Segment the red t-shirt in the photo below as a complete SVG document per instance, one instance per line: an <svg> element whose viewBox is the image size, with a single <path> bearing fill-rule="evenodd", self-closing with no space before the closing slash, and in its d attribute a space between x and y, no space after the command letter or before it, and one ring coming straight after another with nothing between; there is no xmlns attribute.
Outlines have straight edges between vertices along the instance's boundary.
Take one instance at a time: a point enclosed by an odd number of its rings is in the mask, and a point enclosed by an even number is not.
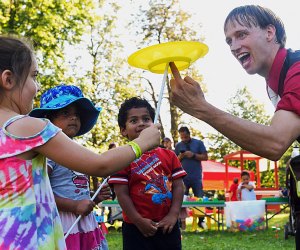
<svg viewBox="0 0 300 250"><path fill-rule="evenodd" d="M234 183L230 186L229 192L232 193L231 200L231 201L235 201L239 200L237 198L237 192L238 184Z"/></svg>
<svg viewBox="0 0 300 250"><path fill-rule="evenodd" d="M284 88L283 92L282 97L277 99L278 95L278 87L280 74L285 58L287 54L287 49L283 48L278 51L278 52L275 58L272 66L267 80L267 85L271 90L267 91L269 92L269 96L271 100L275 100L275 103L272 101L277 110L284 110L293 112L298 115L300 115L300 62L297 62L291 66L287 72L286 77L284 81Z"/></svg>
<svg viewBox="0 0 300 250"><path fill-rule="evenodd" d="M154 221L159 221L165 217L168 213L171 205L172 197L172 181L179 178L183 177L187 174L183 169L179 160L173 151L158 147L151 151L145 152L142 156L131 163L129 167L111 176L109 180L109 184L119 184L128 185L129 190L129 194L137 211L142 217L150 219ZM124 222L131 223L131 222L123 211Z"/></svg>

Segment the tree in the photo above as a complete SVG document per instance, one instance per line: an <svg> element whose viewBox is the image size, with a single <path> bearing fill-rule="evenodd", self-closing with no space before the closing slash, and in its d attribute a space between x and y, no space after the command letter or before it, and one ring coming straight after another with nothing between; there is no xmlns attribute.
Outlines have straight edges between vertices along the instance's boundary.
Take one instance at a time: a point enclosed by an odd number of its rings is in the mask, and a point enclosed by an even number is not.
<svg viewBox="0 0 300 250"><path fill-rule="evenodd" d="M14 34L24 36L29 38L34 42L34 46L37 52L40 70L43 73L40 79L42 83L42 92L52 86L62 81L68 81L64 73L66 69L64 62L64 48L66 44L74 44L81 40L81 37L85 30L86 23L92 23L92 12L94 5L92 0L62 1L51 0L47 1L23 0L4 0L0 2L0 32L3 34Z"/></svg>
<svg viewBox="0 0 300 250"><path fill-rule="evenodd" d="M98 10L98 14L94 16L94 21L90 25L86 26L86 30L85 41L81 44L82 50L87 52L83 55L79 55L77 60L82 60L90 62L90 66L82 72L76 69L77 62L70 67L75 69L73 73L76 74L77 84L79 84L87 97L88 97L98 106L102 107L98 122L91 132L85 135L81 139L81 143L99 153L106 151L108 143L113 141L124 145L125 139L121 136L117 122L118 111L121 104L124 100L135 95L139 95L140 88L134 75L128 65L124 58L123 46L120 41L116 26L118 14L119 6L112 1L100 1L98 6L96 6ZM95 176L92 180L94 191L97 187L97 179Z"/></svg>
<svg viewBox="0 0 300 250"><path fill-rule="evenodd" d="M147 47L145 46L171 41L202 41L204 40L198 31L191 28L187 25L190 20L191 16L190 14L182 10L179 3L179 0L163 0L165 1L150 0L149 5L141 4L138 15L135 15L133 20L129 25L130 28L134 27L136 36L137 44L142 47ZM178 141L178 127L181 121L182 112L173 105L169 100L170 92L170 88L169 81L167 81L167 93L169 94L164 96L164 102L168 107L170 118L170 126L171 134L175 143ZM155 90L152 80L147 77L143 77L148 86L148 92L156 108L157 105L157 96L158 94ZM192 65L188 71L190 76L199 81L203 86L202 78ZM162 127L162 137L165 137L164 125ZM201 27L201 25L197 25L196 27ZM161 119L160 122L163 125Z"/></svg>
<svg viewBox="0 0 300 250"><path fill-rule="evenodd" d="M261 124L267 125L270 119L270 118L265 112L263 104L258 103L258 101L253 98L251 94L248 90L246 86L241 89L238 89L234 96L230 98L228 102L230 106L227 111L231 114L235 116ZM211 153L211 159L223 159L223 156L238 150L240 150L240 147L218 132L217 134L209 134L208 136L210 147L209 145L209 150Z"/></svg>

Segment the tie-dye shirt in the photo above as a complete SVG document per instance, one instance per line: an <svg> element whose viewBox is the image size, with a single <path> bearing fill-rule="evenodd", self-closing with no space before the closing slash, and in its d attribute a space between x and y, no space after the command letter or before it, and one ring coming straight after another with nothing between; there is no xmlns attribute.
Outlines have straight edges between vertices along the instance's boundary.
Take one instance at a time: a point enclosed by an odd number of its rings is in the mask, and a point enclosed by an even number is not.
<svg viewBox="0 0 300 250"><path fill-rule="evenodd" d="M45 120L47 123L44 129L36 135L22 138L11 134L5 129L13 122L26 116L16 116L6 122L0 130L0 249L28 250L35 249L43 249L47 250L58 249L66 249L61 223L47 173L46 162L46 158L39 154L31 160L25 160L17 157L20 154L29 151L44 144L58 133L60 129L53 125L49 120Z"/></svg>

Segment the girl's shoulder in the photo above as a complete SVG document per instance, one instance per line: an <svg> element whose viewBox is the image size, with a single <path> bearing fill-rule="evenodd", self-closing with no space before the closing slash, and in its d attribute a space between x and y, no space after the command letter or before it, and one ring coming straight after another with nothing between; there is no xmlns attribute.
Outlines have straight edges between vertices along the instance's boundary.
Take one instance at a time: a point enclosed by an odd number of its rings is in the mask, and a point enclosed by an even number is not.
<svg viewBox="0 0 300 250"><path fill-rule="evenodd" d="M7 121L5 123L0 131L0 158L5 158L11 156L16 155L27 152L33 149L46 143L50 139L56 135L61 130L57 127L52 124L49 120L45 120L34 118L27 116L16 116L11 118Z"/></svg>
<svg viewBox="0 0 300 250"><path fill-rule="evenodd" d="M2 128L3 131L8 135L10 135L14 137L27 138L36 135L43 130L49 121L45 119L35 118L31 117L27 115L19 115L11 118L5 122Z"/></svg>

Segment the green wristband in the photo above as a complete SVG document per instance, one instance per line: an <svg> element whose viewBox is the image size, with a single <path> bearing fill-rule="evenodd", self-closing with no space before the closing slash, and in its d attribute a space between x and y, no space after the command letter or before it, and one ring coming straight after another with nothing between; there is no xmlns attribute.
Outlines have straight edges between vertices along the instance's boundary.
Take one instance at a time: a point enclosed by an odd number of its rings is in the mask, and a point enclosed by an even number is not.
<svg viewBox="0 0 300 250"><path fill-rule="evenodd" d="M136 159L141 158L139 157L143 154L142 153L140 146L136 143L137 142L131 141L127 143L129 144L127 145L130 145L136 156Z"/></svg>

